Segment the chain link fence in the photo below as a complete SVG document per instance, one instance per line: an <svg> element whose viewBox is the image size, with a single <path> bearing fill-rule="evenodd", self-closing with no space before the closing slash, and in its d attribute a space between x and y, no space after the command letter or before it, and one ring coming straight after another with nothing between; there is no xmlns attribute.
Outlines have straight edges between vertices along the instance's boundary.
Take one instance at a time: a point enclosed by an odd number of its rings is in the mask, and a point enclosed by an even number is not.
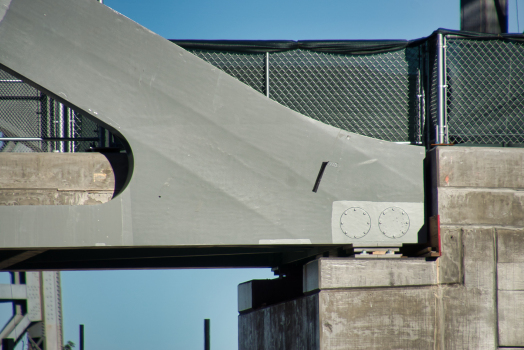
<svg viewBox="0 0 524 350"><path fill-rule="evenodd" d="M250 86L257 91L261 93L265 93L266 86L265 77L265 54L261 53L252 53L226 52L207 50L192 50L192 53L228 74L236 78L242 82Z"/></svg>
<svg viewBox="0 0 524 350"><path fill-rule="evenodd" d="M99 138L99 128L96 123L72 110L4 71L0 70L0 152L81 152L97 145ZM64 138L68 141L58 141Z"/></svg>
<svg viewBox="0 0 524 350"><path fill-rule="evenodd" d="M280 52L268 53L268 77L266 77L266 55L262 53L243 53L220 51L186 49L262 93L269 91L270 98L300 113L335 127L367 136L389 141L421 144L422 140L423 114L424 107L422 97L421 74L423 63L420 47L410 47L395 51L365 55L340 54L297 49Z"/></svg>
<svg viewBox="0 0 524 350"><path fill-rule="evenodd" d="M328 42L305 43L306 49L295 42L250 42L221 43L218 49L210 49L214 44L206 41L203 49L186 41L179 44L194 54L274 100L298 112L327 124L352 132L382 140L431 146L436 143L500 145L524 145L524 41L505 36L477 37L456 32L436 32L430 37L403 45L380 42L351 42L354 52L342 52ZM109 143L111 138L100 126L5 72L0 70L0 152L80 152ZM443 35L446 40L442 51L437 48L437 35ZM440 121L446 137L440 140L437 130ZM439 73L443 75L444 85L438 82ZM439 66L438 52L445 57ZM446 100L439 106L439 96ZM296 43L294 49L289 48L290 43ZM332 50L321 50L325 46Z"/></svg>
<svg viewBox="0 0 524 350"><path fill-rule="evenodd" d="M447 38L446 51L447 102L447 119L449 142L454 143L485 144L497 144L501 145L524 144L524 43L501 40L479 40L456 37Z"/></svg>
<svg viewBox="0 0 524 350"><path fill-rule="evenodd" d="M364 55L347 55L299 50L271 54L269 58L269 80L270 92L269 97L286 106L305 115L336 127L363 135L389 141L404 142L421 142L420 128L419 81L419 51L416 47L380 54Z"/></svg>
<svg viewBox="0 0 524 350"><path fill-rule="evenodd" d="M388 141L427 145L442 144L517 145L524 144L524 45L522 36L498 36L447 31L438 31L426 39L416 41L404 48L377 53L340 54L318 50L291 49L278 52L267 50L268 60L266 84L264 88L264 58L260 53L228 53L221 42L218 50L208 50L202 55L190 47L185 48L211 63L262 93L269 91L270 98L300 113L341 129ZM438 47L438 34L444 38L442 49Z"/></svg>

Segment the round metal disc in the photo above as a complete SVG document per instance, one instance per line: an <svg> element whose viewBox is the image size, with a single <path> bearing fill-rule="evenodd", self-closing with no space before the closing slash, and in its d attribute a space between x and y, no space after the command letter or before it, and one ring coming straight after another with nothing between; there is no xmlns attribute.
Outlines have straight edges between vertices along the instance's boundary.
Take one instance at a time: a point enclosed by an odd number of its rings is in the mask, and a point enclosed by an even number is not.
<svg viewBox="0 0 524 350"><path fill-rule="evenodd" d="M344 211L340 219L340 226L343 233L350 238L361 238L366 235L369 231L371 227L371 220L369 214L364 210L355 206Z"/></svg>
<svg viewBox="0 0 524 350"><path fill-rule="evenodd" d="M381 232L386 236L390 238L397 238L401 237L406 234L409 229L410 225L410 220L408 215L403 209L396 207L391 207L386 209L381 213L379 217L379 221L378 225Z"/></svg>

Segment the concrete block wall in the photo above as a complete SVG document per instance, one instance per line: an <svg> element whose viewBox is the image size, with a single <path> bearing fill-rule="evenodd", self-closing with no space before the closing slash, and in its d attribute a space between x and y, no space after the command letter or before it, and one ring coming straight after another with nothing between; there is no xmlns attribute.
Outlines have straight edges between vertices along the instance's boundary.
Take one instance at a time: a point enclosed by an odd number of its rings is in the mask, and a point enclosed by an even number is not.
<svg viewBox="0 0 524 350"><path fill-rule="evenodd" d="M522 191L524 187L524 150L509 148L481 148L439 147L428 153L428 166L430 178L426 204L430 215L440 215L441 256L433 261L417 258L374 260L343 258L322 258L308 263L304 268L303 297L294 300L244 313L239 316L239 349L451 349L511 349L524 348L524 209ZM265 327L275 322L283 327ZM286 346L282 346L282 339L286 339Z"/></svg>
<svg viewBox="0 0 524 350"><path fill-rule="evenodd" d="M429 155L433 169L431 185L431 213L440 215L442 244L444 244L442 261L448 256L462 256L463 268L463 288L466 294L464 302L477 301L476 308L470 311L470 318L477 314L477 322L471 321L464 325L471 333L471 327L476 325L479 334L492 346L485 345L486 350L499 347L524 347L524 191L524 150L516 148L476 148L449 147L435 149ZM446 253L446 248L454 238L462 243L455 249L457 253Z"/></svg>

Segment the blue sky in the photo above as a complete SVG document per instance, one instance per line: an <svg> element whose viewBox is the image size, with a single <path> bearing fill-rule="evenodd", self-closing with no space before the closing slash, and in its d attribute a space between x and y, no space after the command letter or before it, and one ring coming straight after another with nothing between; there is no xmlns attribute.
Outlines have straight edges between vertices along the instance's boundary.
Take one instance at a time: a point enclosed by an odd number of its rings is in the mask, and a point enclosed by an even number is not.
<svg viewBox="0 0 524 350"><path fill-rule="evenodd" d="M179 1L153 0L145 2L141 0L104 0L105 4L162 36L171 39L289 39L293 40L316 39L413 39L429 35L437 28L460 29L460 0L399 0L395 1L377 0L360 1L342 0L267 0L260 2L241 0L227 0L223 1L209 0ZM524 31L524 0L508 0L510 32L517 32L516 1L519 1L520 32Z"/></svg>
<svg viewBox="0 0 524 350"><path fill-rule="evenodd" d="M78 342L78 324L85 324L87 350L134 349L203 349L203 318L211 318L212 350L237 349L237 331L236 290L238 283L252 279L273 277L270 269L232 269L228 270L161 270L62 272L64 339ZM317 39L413 39L429 35L438 28L460 29L460 0L371 0L365 1L319 0L268 0L261 2L238 0L215 1L211 0L175 1L157 0L105 0L105 4L167 39L290 39L294 40ZM524 0L509 0L509 23L511 32L517 32L516 1L520 1L520 32L524 31ZM0 314L6 315L7 305L0 305ZM0 274L0 283L6 283L7 274Z"/></svg>

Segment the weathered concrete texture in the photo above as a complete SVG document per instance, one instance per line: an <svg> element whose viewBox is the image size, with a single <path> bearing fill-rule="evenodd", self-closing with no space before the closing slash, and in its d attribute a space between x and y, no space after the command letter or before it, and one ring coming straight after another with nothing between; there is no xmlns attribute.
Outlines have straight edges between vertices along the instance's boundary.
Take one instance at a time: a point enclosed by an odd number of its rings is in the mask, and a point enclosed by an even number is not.
<svg viewBox="0 0 524 350"><path fill-rule="evenodd" d="M284 349L295 350L304 349L313 350L320 349L319 344L318 304L319 295L315 294L255 311L239 316L239 349L250 349L265 350Z"/></svg>
<svg viewBox="0 0 524 350"><path fill-rule="evenodd" d="M346 258L324 258L308 263L304 268L304 287L306 292L316 291L319 300L308 299L318 303L318 314L309 315L311 321L319 325L320 349L332 350L338 349L497 349L496 231L491 228L480 228L466 227L460 228L446 227L441 231L443 256L436 261L428 261L416 259L366 260ZM260 348L258 344L245 339L254 337L250 332L259 332L258 337L264 337L266 344L273 337L282 337L286 330L271 330L278 333L266 333L268 328L255 330L249 315L261 310L239 316L241 349ZM278 318L282 310L292 310L294 317L299 318L304 316L300 308L294 309L293 301L264 308L265 314ZM519 321L518 314L505 312L505 320ZM285 349L278 340L273 349ZM519 345L512 341L511 346Z"/></svg>
<svg viewBox="0 0 524 350"><path fill-rule="evenodd" d="M92 192L93 191L79 191L39 190L0 190L0 205L89 205L106 203L113 198L113 190Z"/></svg>
<svg viewBox="0 0 524 350"><path fill-rule="evenodd" d="M498 290L516 291L517 290L524 291L524 263L500 263L500 261L497 265L497 270Z"/></svg>
<svg viewBox="0 0 524 350"><path fill-rule="evenodd" d="M519 346L524 347L524 296L524 290L516 291L502 291L498 290L498 312L499 346Z"/></svg>
<svg viewBox="0 0 524 350"><path fill-rule="evenodd" d="M491 229L469 228L463 229L464 260L464 286L467 288L473 288L487 291L494 292L495 288L496 261L495 258L496 254L495 247L495 230Z"/></svg>
<svg viewBox="0 0 524 350"><path fill-rule="evenodd" d="M499 229L497 232L498 252L497 275L498 301L498 316L499 346L524 346L524 332L522 332L522 325L524 325L524 229Z"/></svg>
<svg viewBox="0 0 524 350"><path fill-rule="evenodd" d="M487 190L479 189L438 188L438 209L441 219L441 224L491 225L524 226L524 192L520 191L491 189Z"/></svg>
<svg viewBox="0 0 524 350"><path fill-rule="evenodd" d="M463 283L463 252L462 233L462 229L450 227L442 227L440 231L442 255L437 261L438 267L438 271L439 283L443 284L458 283Z"/></svg>
<svg viewBox="0 0 524 350"><path fill-rule="evenodd" d="M515 229L511 230L507 229L498 229L497 234L498 248L497 281L498 291L524 291L524 229Z"/></svg>
<svg viewBox="0 0 524 350"><path fill-rule="evenodd" d="M347 288L378 287L432 285L437 284L437 277L436 262L429 262L424 259L358 259L336 258L321 258L307 264L304 268L304 293L320 289ZM373 270L373 274L369 273Z"/></svg>
<svg viewBox="0 0 524 350"><path fill-rule="evenodd" d="M0 188L4 189L37 188L54 188L62 190L104 190L115 188L115 174L107 157L99 153L30 153L24 154L0 153Z"/></svg>
<svg viewBox="0 0 524 350"><path fill-rule="evenodd" d="M464 285L457 284L450 286L440 286L439 298L441 303L439 321L441 325L441 341L444 349L496 349L497 345L496 328L496 301L495 278L496 265L495 260L495 244L494 229L464 229L462 236L462 242L464 246Z"/></svg>
<svg viewBox="0 0 524 350"><path fill-rule="evenodd" d="M524 228L516 229L505 229L497 228L498 248L498 263L524 263Z"/></svg>
<svg viewBox="0 0 524 350"><path fill-rule="evenodd" d="M496 349L496 317L494 299L492 293L477 289L467 290L461 286L456 285L440 286L441 307L439 317L436 321L440 323L439 335L441 344L441 349Z"/></svg>
<svg viewBox="0 0 524 350"><path fill-rule="evenodd" d="M431 188L427 202L431 215L440 215L441 224L494 225L524 226L524 201L521 189L524 189L524 150L508 148L460 147L439 147L429 152L427 157L431 181Z"/></svg>
<svg viewBox="0 0 524 350"><path fill-rule="evenodd" d="M435 345L435 322L436 304L435 299L436 287L423 287L419 288L393 288L362 290L342 290L320 291L319 321L321 326L320 335L320 348L332 350L357 349L433 349Z"/></svg>
<svg viewBox="0 0 524 350"><path fill-rule="evenodd" d="M438 159L438 171L435 172L433 187L463 187L486 188L508 188L513 189L520 188L524 188L524 150L516 148L461 147L439 147L431 152L436 152Z"/></svg>
<svg viewBox="0 0 524 350"><path fill-rule="evenodd" d="M481 349L494 349L500 346L524 346L520 338L522 321L520 315L524 313L524 306L519 298L524 282L524 258L521 254L524 250L524 197L524 149L440 147L431 151L429 155L431 173L430 212L440 215L443 256L438 260L441 266L439 280L443 282L460 282L448 288L441 287L443 321L443 343L445 348ZM445 278L446 270L454 271L463 269L463 281Z"/></svg>
<svg viewBox="0 0 524 350"><path fill-rule="evenodd" d="M440 215L441 256L434 263L437 276L433 280L433 262L420 263L406 259L383 261L322 258L305 266L304 291L309 292L318 290L319 299L320 349L477 349L494 350L500 348L524 348L524 191L524 149L504 149L451 147L434 149L428 155L431 174L431 190L428 194L429 213ZM433 285L414 287L422 281ZM388 289L388 285L401 286Z"/></svg>
<svg viewBox="0 0 524 350"><path fill-rule="evenodd" d="M88 205L108 202L121 187L127 175L127 157L122 154L78 153L34 153L22 154L0 153L0 205Z"/></svg>

